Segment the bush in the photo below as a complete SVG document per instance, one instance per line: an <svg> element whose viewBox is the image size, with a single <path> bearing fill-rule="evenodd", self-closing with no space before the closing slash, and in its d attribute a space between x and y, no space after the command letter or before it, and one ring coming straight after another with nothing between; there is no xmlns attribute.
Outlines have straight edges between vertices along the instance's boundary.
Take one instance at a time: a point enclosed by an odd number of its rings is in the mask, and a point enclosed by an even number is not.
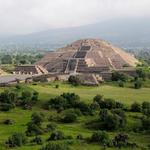
<svg viewBox="0 0 150 150"><path fill-rule="evenodd" d="M58 110L61 109L66 109L67 105L67 100L61 96L57 96L57 97L50 99L50 101L49 101L47 106L49 106L49 108L53 108Z"/></svg>
<svg viewBox="0 0 150 150"><path fill-rule="evenodd" d="M67 123L72 123L76 121L77 119L77 115L76 114L71 112L67 112L67 114L66 112L61 120L62 122Z"/></svg>
<svg viewBox="0 0 150 150"><path fill-rule="evenodd" d="M51 99L46 106L48 106L48 108L52 108L57 109L57 111L61 112L62 111L69 108L72 108L80 110L83 113L81 114L87 115L92 114L92 110L91 110L90 106L85 103L80 101L80 97L77 95L73 93L64 93L60 96L58 96L56 97ZM79 114L79 111L78 112Z"/></svg>
<svg viewBox="0 0 150 150"><path fill-rule="evenodd" d="M21 90L21 86L19 85L14 86L17 87L15 88L19 90L20 88Z"/></svg>
<svg viewBox="0 0 150 150"><path fill-rule="evenodd" d="M11 137L10 136L6 142L6 144L10 147L20 147L25 144L26 144L27 140L26 136L22 133L14 133Z"/></svg>
<svg viewBox="0 0 150 150"><path fill-rule="evenodd" d="M27 128L26 133L28 136L37 135L43 134L44 131L43 130L41 126L42 123L44 119L44 115L41 113L33 113L31 117L31 123L30 121L27 125Z"/></svg>
<svg viewBox="0 0 150 150"><path fill-rule="evenodd" d="M105 99L104 104L104 108L111 109L116 108L116 104L115 100L111 99Z"/></svg>
<svg viewBox="0 0 150 150"><path fill-rule="evenodd" d="M103 100L103 95L99 95L99 94L95 96L93 100L95 102L99 103L100 104L104 99Z"/></svg>
<svg viewBox="0 0 150 150"><path fill-rule="evenodd" d="M43 134L44 131L43 131L42 127L32 122L29 122L27 125L26 135L28 136L39 135Z"/></svg>
<svg viewBox="0 0 150 150"><path fill-rule="evenodd" d="M142 120L142 129L145 130L149 130L150 132L150 117L144 117Z"/></svg>
<svg viewBox="0 0 150 150"><path fill-rule="evenodd" d="M52 133L51 132L50 138L49 136L48 141L57 140L62 140L66 137L64 137L64 133L60 131L56 131Z"/></svg>
<svg viewBox="0 0 150 150"><path fill-rule="evenodd" d="M139 78L141 78L145 79L147 77L147 73L149 73L143 68L137 68L136 72Z"/></svg>
<svg viewBox="0 0 150 150"><path fill-rule="evenodd" d="M126 147L128 144L128 135L124 134L118 134L118 136L117 134L113 140L113 144L114 146L119 148L124 147Z"/></svg>
<svg viewBox="0 0 150 150"><path fill-rule="evenodd" d="M100 112L99 127L100 129L107 130L114 130L124 127L126 124L126 117L123 111L121 110L115 110L111 111L111 112L106 109L102 109Z"/></svg>
<svg viewBox="0 0 150 150"><path fill-rule="evenodd" d="M41 125L41 124L44 120L44 114L40 112L36 113L38 112L36 112L32 114L31 119L33 123L37 125Z"/></svg>
<svg viewBox="0 0 150 150"><path fill-rule="evenodd" d="M142 103L142 110L146 109L150 109L150 102L146 102L146 101Z"/></svg>
<svg viewBox="0 0 150 150"><path fill-rule="evenodd" d="M78 102L80 103L77 103L75 107L79 109L82 113L84 115L92 115L92 110L89 105L83 102Z"/></svg>
<svg viewBox="0 0 150 150"><path fill-rule="evenodd" d="M138 81L135 81L134 86L135 89L140 89L142 86L142 82L140 80L136 80Z"/></svg>
<svg viewBox="0 0 150 150"><path fill-rule="evenodd" d="M57 125L55 123L51 123L47 125L47 130L50 131L54 131L56 129Z"/></svg>
<svg viewBox="0 0 150 150"><path fill-rule="evenodd" d="M36 92L31 93L30 91L23 91L21 97L21 106L25 107L23 108L28 108L30 105L30 107L38 101L38 97L39 93L35 91Z"/></svg>
<svg viewBox="0 0 150 150"><path fill-rule="evenodd" d="M1 93L0 94L0 110L4 111L8 111L13 108L14 108L17 101L17 97L18 98L16 93L14 92L9 91L5 91Z"/></svg>
<svg viewBox="0 0 150 150"><path fill-rule="evenodd" d="M3 111L8 111L14 108L16 106L13 104L5 103L1 103L3 104L0 104L0 110Z"/></svg>
<svg viewBox="0 0 150 150"><path fill-rule="evenodd" d="M67 108L71 108L75 107L75 106L79 101L80 103L80 97L74 93L63 93L61 96L66 99L67 103Z"/></svg>
<svg viewBox="0 0 150 150"><path fill-rule="evenodd" d="M96 131L98 132L94 132L91 137L90 140L90 142L98 143L106 146L110 146L110 142L111 144L109 136L107 133L108 132L102 131Z"/></svg>
<svg viewBox="0 0 150 150"><path fill-rule="evenodd" d="M119 108L123 108L123 104L115 101L115 100L109 98L105 99L104 100L102 95L96 95L93 100L94 104L96 101L96 106L98 104L100 108L104 109L105 108L110 109Z"/></svg>
<svg viewBox="0 0 150 150"><path fill-rule="evenodd" d="M142 110L143 114L150 117L150 103L148 102L143 102L142 105Z"/></svg>
<svg viewBox="0 0 150 150"><path fill-rule="evenodd" d="M14 121L10 119L7 119L2 122L6 125L11 125L15 122Z"/></svg>
<svg viewBox="0 0 150 150"><path fill-rule="evenodd" d="M58 89L59 87L58 83L56 86L55 84L55 88Z"/></svg>
<svg viewBox="0 0 150 150"><path fill-rule="evenodd" d="M136 102L132 104L131 107L131 111L134 112L141 112L141 105L138 103Z"/></svg>
<svg viewBox="0 0 150 150"><path fill-rule="evenodd" d="M30 142L37 144L38 145L42 145L43 143L43 141L41 137L37 136Z"/></svg>
<svg viewBox="0 0 150 150"><path fill-rule="evenodd" d="M35 103L38 101L38 97L39 93L37 92L33 92L32 98L32 102Z"/></svg>
<svg viewBox="0 0 150 150"><path fill-rule="evenodd" d="M70 149L67 144L59 143L49 143L40 150L70 150Z"/></svg>
<svg viewBox="0 0 150 150"><path fill-rule="evenodd" d="M120 87L124 87L124 82L122 81L118 81L119 88Z"/></svg>
<svg viewBox="0 0 150 150"><path fill-rule="evenodd" d="M128 76L126 74L118 72L113 72L112 75L112 81L121 81L126 82L128 80Z"/></svg>
<svg viewBox="0 0 150 150"><path fill-rule="evenodd" d="M68 82L73 85L76 86L83 84L82 83L82 82L79 78L78 76L72 76L72 75L68 78Z"/></svg>

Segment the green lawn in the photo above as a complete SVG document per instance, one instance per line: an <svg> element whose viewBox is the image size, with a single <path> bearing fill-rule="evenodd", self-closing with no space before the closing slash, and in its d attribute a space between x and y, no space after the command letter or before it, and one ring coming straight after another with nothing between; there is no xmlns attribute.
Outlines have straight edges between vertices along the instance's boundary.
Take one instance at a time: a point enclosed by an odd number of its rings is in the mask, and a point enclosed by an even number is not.
<svg viewBox="0 0 150 150"><path fill-rule="evenodd" d="M135 89L131 88L122 88L114 86L104 85L96 87L88 87L82 86L76 87L66 84L60 84L60 86L57 90L55 87L55 84L47 85L27 85L28 87L33 89L39 92L40 94L40 98L44 100L50 99L48 98L51 97L64 93L62 92L74 92L79 95L80 95L81 99L82 100L89 103L91 102L93 98L96 94L101 94L105 96L103 97L109 98L113 98L116 100L126 104L129 105L136 101L137 102L141 103L144 101L150 101L150 88Z"/></svg>
<svg viewBox="0 0 150 150"><path fill-rule="evenodd" d="M48 118L53 112L51 111L47 111L40 108L41 104L43 104L52 97L62 94L64 92L74 92L79 95L80 95L82 101L84 101L88 103L92 102L93 97L97 94L101 94L105 96L103 97L109 98L113 98L118 101L122 102L127 105L129 105L136 101L141 103L143 101L149 101L150 103L150 88L144 88L136 90L131 88L122 88L114 86L104 85L97 87L86 87L84 86L74 87L70 85L56 82L57 83L47 84L39 84L35 85L29 84L21 84L22 88L20 91L21 93L22 89L31 90L29 91L35 90L39 92L39 100L38 105L31 110L23 110L20 108L16 108L12 110L9 112L0 112L0 150L6 150L6 149L3 145L6 140L12 133L17 132L25 132L26 128L26 124L30 121L31 114L36 111L42 111L45 115ZM76 123L68 124L60 124L60 122L57 126L57 129L62 131L67 135L71 135L75 138L78 134L82 134L85 137L90 137L93 131L84 127L85 122L93 119L93 116L87 116L85 117L83 116L79 118L78 119ZM136 142L141 146L147 146L149 143L150 136L146 135L147 134L135 133L129 132L129 136L131 141ZM88 144L75 141L72 146L71 146L73 150L99 150L103 148L96 144ZM20 148L11 149L13 150L39 150L41 146L33 145L29 144ZM134 118L132 113L128 113L128 115L129 129L133 125L138 123L138 120ZM1 123L7 118L13 119L15 123L12 125L5 125ZM49 133L42 135L42 137L45 141L48 137ZM113 132L109 132L110 136L113 136L117 133ZM56 84L59 84L59 88L57 90L55 87ZM0 92L4 90L9 88L0 88ZM48 123L47 119L44 123L44 125L48 124ZM108 150L113 150L113 148L109 148ZM10 87L10 88L15 89L14 87ZM30 142L31 138L29 138ZM125 149L128 150L130 149Z"/></svg>

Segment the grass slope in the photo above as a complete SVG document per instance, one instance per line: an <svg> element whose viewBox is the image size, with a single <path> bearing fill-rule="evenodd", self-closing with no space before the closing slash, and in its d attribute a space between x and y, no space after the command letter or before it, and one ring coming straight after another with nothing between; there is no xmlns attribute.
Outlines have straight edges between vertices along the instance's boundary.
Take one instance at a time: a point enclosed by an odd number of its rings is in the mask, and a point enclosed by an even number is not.
<svg viewBox="0 0 150 150"><path fill-rule="evenodd" d="M9 112L0 112L0 150L4 150L6 149L3 145L4 142L12 133L17 132L24 132L26 128L26 124L30 121L31 114L36 111L42 111L45 115L47 118L55 112L42 110L41 108L41 104L48 100L52 97L62 94L64 92L74 92L79 95L80 95L81 99L82 100L88 102L86 103L92 102L93 97L97 94L101 94L108 98L113 98L126 104L127 105L129 105L135 101L139 102L146 101L150 101L150 89L148 88L144 88L137 90L129 88L123 88L112 86L105 85L97 87L83 87L85 86L74 87L70 85L56 82L57 83L47 84L36 84L38 85L26 84L28 85L23 84L21 89L20 91L21 93L22 89L31 90L29 91L35 90L39 92L39 99L38 105L37 105L31 110L23 110L20 108L16 108L12 110ZM57 130L62 130L65 134L66 135L71 135L75 138L78 134L82 134L85 137L90 137L93 131L85 128L84 126L85 122L93 119L93 116L81 116L76 123L68 124L58 124ZM135 142L135 141L141 146L148 146L150 137L147 135L129 132L129 136L131 141ZM94 144L88 144L75 141L73 145L71 146L73 150L99 150L103 148L98 145ZM20 148L16 148L12 150L29 150L33 149L35 150L39 150L41 146L33 145L29 144ZM135 123L136 125L138 121L139 120L134 118L132 113L129 113L128 116L129 128L131 128ZM7 118L9 118L14 120L15 121L14 125L3 125L1 122ZM41 135L45 141L48 138L49 134L48 134ZM117 133L115 132L109 132L110 136L114 135ZM59 89L55 88L55 84L59 84ZM0 92L6 89L8 88L0 88ZM44 121L44 126L49 123L48 122ZM12 89L16 89L13 86ZM112 148L111 148L107 150L112 150Z"/></svg>

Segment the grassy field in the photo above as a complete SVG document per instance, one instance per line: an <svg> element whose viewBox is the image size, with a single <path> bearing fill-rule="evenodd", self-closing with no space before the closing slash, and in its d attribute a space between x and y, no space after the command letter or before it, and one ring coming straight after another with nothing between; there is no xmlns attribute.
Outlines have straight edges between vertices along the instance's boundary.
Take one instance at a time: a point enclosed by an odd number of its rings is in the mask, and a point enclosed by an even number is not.
<svg viewBox="0 0 150 150"><path fill-rule="evenodd" d="M86 87L84 86L74 87L70 85L61 83L59 82L54 82L56 83L46 84L39 84L35 85L29 84L24 85L24 84L20 85L22 86L21 92L23 88L24 89L32 91L34 90L38 92L39 92L39 101L37 105L31 110L24 110L20 108L16 108L8 112L0 112L0 150L6 150L6 149L3 145L6 140L12 133L17 132L24 132L26 129L26 124L30 121L31 115L32 113L38 111L42 111L45 115L47 119L50 115L55 115L56 112L43 110L41 107L42 103L43 104L52 97L62 94L64 92L74 92L80 96L82 101L84 101L88 103L92 102L93 97L97 94L101 94L105 96L104 97L108 98L112 98L125 104L128 106L134 102L136 101L137 102L141 103L144 101L149 101L150 103L150 88L143 88L138 90L130 88L122 88L114 86L104 85L97 87ZM80 117L79 117L76 123L68 124L64 124L58 123L57 129L62 131L67 135L71 135L75 138L77 135L81 133L84 137L88 137L92 135L93 130L92 130L85 128L84 124L88 121L93 119L93 116L82 116ZM149 143L150 136L145 134L129 132L130 141L136 142L142 147L147 146ZM73 143L71 146L73 150L99 150L103 148L99 145L95 144L87 144L83 142L79 142L75 140L70 141ZM134 125L139 123L138 119L134 118L135 114L129 113L128 114L128 122L129 130ZM41 146L33 145L29 144L20 148L16 148L12 150L38 150L42 147ZM15 123L12 125L7 126L1 123L5 118L8 118L13 119ZM48 137L49 133L42 135L42 137L45 141ZM114 136L117 132L109 132L110 136ZM47 126L45 125L49 123L46 119L43 126ZM59 84L59 89L55 88L55 84ZM0 88L0 92L6 89L8 88ZM110 148L107 150L111 150L114 148ZM14 89L16 88L12 87L10 88ZM31 138L29 138L30 142ZM139 115L141 114L136 114ZM125 149L128 150L130 149Z"/></svg>
<svg viewBox="0 0 150 150"><path fill-rule="evenodd" d="M114 98L114 99L123 103L129 105L136 101L137 102L141 103L144 101L150 101L150 88L135 89L131 88L122 88L114 86L104 85L96 87L87 87L83 86L75 87L68 84L64 84L60 83L59 84L59 89L55 88L55 85L59 83L54 83L55 84L49 84L31 85L27 85L28 88L33 89L39 92L40 94L40 99L44 100L48 100L51 97L62 94L64 92L73 92L77 94L82 98L80 99L88 103L92 101L94 96L98 94L104 95L105 98Z"/></svg>

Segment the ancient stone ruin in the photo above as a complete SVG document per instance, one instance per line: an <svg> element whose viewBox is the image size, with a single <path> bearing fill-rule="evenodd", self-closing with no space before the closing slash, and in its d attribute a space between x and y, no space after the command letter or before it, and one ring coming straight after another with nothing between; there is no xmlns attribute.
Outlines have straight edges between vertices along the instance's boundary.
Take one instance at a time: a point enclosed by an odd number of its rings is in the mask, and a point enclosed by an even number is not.
<svg viewBox="0 0 150 150"><path fill-rule="evenodd" d="M15 71L15 73L22 74L53 74L53 76L61 74L62 75L63 74L67 76L70 75L77 75L81 77L85 82L90 84L93 85L93 84L97 85L100 80L110 80L113 71L118 71L129 74L134 76L136 72L134 68L138 62L138 61L135 57L121 49L112 45L109 43L105 41L96 39L86 39L82 40L79 40L71 44L52 52L47 53L40 61L36 62L34 66L18 66Z"/></svg>

